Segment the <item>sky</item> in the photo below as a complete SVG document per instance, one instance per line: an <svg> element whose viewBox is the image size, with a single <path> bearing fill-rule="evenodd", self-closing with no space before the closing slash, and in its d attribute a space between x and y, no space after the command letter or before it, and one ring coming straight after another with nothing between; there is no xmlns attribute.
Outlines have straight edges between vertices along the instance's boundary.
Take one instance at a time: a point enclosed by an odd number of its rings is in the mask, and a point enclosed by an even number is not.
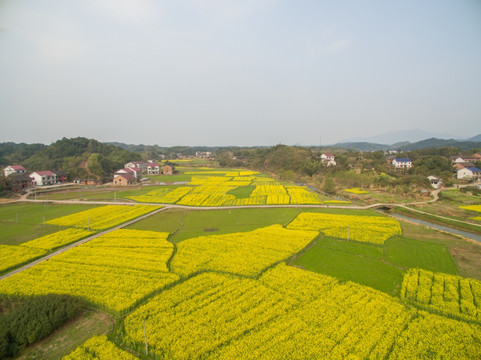
<svg viewBox="0 0 481 360"><path fill-rule="evenodd" d="M247 146L284 144L325 145L357 137L366 137L396 130L418 129L468 138L481 133L481 0L355 0L351 1L213 0L63 0L0 0L0 142L51 143L64 137L83 137L134 144L229 146Z"/></svg>

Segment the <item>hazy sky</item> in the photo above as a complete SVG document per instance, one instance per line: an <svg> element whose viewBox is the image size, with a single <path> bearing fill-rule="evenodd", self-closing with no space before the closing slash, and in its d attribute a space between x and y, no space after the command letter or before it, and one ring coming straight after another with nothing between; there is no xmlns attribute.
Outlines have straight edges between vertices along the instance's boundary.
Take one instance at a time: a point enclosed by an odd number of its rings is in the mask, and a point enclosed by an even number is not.
<svg viewBox="0 0 481 360"><path fill-rule="evenodd" d="M320 1L231 0L174 0L170 1L130 0L0 0L0 141L50 143L63 137L83 136L99 140L162 145L239 145L308 144L331 143L353 137L374 135L388 131L414 128L469 137L481 133L481 0Z"/></svg>

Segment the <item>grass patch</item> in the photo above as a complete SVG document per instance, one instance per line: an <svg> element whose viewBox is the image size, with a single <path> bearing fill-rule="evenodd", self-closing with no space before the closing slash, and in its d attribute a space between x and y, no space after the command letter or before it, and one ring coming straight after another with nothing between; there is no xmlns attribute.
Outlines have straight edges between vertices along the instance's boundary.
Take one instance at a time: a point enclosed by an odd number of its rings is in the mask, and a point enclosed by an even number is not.
<svg viewBox="0 0 481 360"><path fill-rule="evenodd" d="M78 346L83 343L92 336L105 334L113 328L114 322L113 318L109 315L99 310L87 310L77 318L63 325L48 337L33 345L22 350L18 359L57 360L70 353Z"/></svg>
<svg viewBox="0 0 481 360"><path fill-rule="evenodd" d="M371 245L350 242L324 237L318 241L315 245L297 259L294 264L302 267L308 270L332 276L345 281L351 281L374 288L387 293L393 296L398 296L400 291L403 275L402 270L379 259L380 254L378 250L374 250Z"/></svg>
<svg viewBox="0 0 481 360"><path fill-rule="evenodd" d="M0 206L0 244L11 245L17 245L60 230L64 228L47 224L43 225L44 219L46 221L95 207L95 205L63 205L41 204L9 204Z"/></svg>
<svg viewBox="0 0 481 360"><path fill-rule="evenodd" d="M384 246L384 258L387 262L398 265L406 269L411 268L420 268L436 272L441 272L456 275L458 275L458 270L448 250L444 244L421 241L400 236L396 236L389 239Z"/></svg>
<svg viewBox="0 0 481 360"><path fill-rule="evenodd" d="M258 228L276 224L286 225L299 213L299 209L293 208L283 208L261 209L251 208L253 209L215 210L195 210L171 209L159 213L138 222L128 227L134 229L143 230L164 231L173 234L170 240L174 242L179 242L194 237L206 235L205 229L217 229L215 234L223 234L244 231L250 231Z"/></svg>
<svg viewBox="0 0 481 360"><path fill-rule="evenodd" d="M234 195L237 199L249 198L251 194L254 190L256 186L254 185L250 185L246 186L241 186L231 190L226 193L229 194Z"/></svg>

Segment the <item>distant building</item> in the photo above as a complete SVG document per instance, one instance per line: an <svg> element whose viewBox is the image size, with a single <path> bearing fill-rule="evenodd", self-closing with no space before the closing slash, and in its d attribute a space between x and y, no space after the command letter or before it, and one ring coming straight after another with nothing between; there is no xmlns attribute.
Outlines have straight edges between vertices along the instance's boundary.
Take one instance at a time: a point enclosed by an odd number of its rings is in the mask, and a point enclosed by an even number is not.
<svg viewBox="0 0 481 360"><path fill-rule="evenodd" d="M481 158L479 158L477 157L478 153L470 157L460 156L454 156L450 157L450 158L453 163L459 163L463 164L466 163L470 163L475 162L481 160Z"/></svg>
<svg viewBox="0 0 481 360"><path fill-rule="evenodd" d="M33 184L32 178L26 173L21 172L23 173L11 173L7 178L6 176L5 183L7 188L14 192L20 193L27 189L32 187L32 182Z"/></svg>
<svg viewBox="0 0 481 360"><path fill-rule="evenodd" d="M468 167L458 170L457 175L457 179L468 180L479 180L481 177L481 171L479 168L475 167Z"/></svg>
<svg viewBox="0 0 481 360"><path fill-rule="evenodd" d="M147 174L160 174L160 168L159 164L158 164L154 162L149 162L147 165Z"/></svg>
<svg viewBox="0 0 481 360"><path fill-rule="evenodd" d="M130 168L124 168L119 170L115 172L114 177L118 175L131 174L137 179L141 179L142 177L142 169L141 169L137 167L132 167Z"/></svg>
<svg viewBox="0 0 481 360"><path fill-rule="evenodd" d="M113 180L113 185L116 186L123 186L132 185L137 183L137 180L135 176L131 173L128 173L124 174L120 174L115 176Z"/></svg>
<svg viewBox="0 0 481 360"><path fill-rule="evenodd" d="M428 178L430 182L432 187L436 189L439 189L441 187L442 183L442 179L436 176L432 175L427 177Z"/></svg>
<svg viewBox="0 0 481 360"><path fill-rule="evenodd" d="M26 173L26 169L23 166L19 165L10 165L4 168L4 176L7 177L11 174L16 173Z"/></svg>
<svg viewBox="0 0 481 360"><path fill-rule="evenodd" d="M34 172L29 175L33 182L33 185L38 186L40 186L53 185L57 183L57 178L56 174L51 171L37 171L39 172Z"/></svg>
<svg viewBox="0 0 481 360"><path fill-rule="evenodd" d="M395 168L399 169L403 169L410 168L413 166L412 160L408 158L396 158L392 160L392 164Z"/></svg>
<svg viewBox="0 0 481 360"><path fill-rule="evenodd" d="M166 175L173 175L175 171L175 167L171 165L164 165L163 168L163 174Z"/></svg>
<svg viewBox="0 0 481 360"><path fill-rule="evenodd" d="M147 163L143 161L137 161L133 162L130 162L124 165L125 168L138 168L142 170L143 172L147 172Z"/></svg>
<svg viewBox="0 0 481 360"><path fill-rule="evenodd" d="M322 154L321 155L321 160L322 164L329 166L334 166L337 164L335 160L335 156L333 154L329 153L324 153Z"/></svg>

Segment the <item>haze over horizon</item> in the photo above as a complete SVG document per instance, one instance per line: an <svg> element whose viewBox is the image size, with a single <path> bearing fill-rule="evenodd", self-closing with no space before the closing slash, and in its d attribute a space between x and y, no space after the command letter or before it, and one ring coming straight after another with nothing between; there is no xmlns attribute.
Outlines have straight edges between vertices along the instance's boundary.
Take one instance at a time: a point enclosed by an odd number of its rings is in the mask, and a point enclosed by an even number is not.
<svg viewBox="0 0 481 360"><path fill-rule="evenodd" d="M143 144L207 146L297 144L305 145L330 144L352 138L365 138L392 131L416 129L468 138L481 132L481 2L473 0L415 2L352 1L336 2L259 0L255 1L188 0L176 2L141 0L88 0L77 2L4 0L0 2L0 118L2 122L0 142L50 143L63 137L83 136L101 141Z"/></svg>

